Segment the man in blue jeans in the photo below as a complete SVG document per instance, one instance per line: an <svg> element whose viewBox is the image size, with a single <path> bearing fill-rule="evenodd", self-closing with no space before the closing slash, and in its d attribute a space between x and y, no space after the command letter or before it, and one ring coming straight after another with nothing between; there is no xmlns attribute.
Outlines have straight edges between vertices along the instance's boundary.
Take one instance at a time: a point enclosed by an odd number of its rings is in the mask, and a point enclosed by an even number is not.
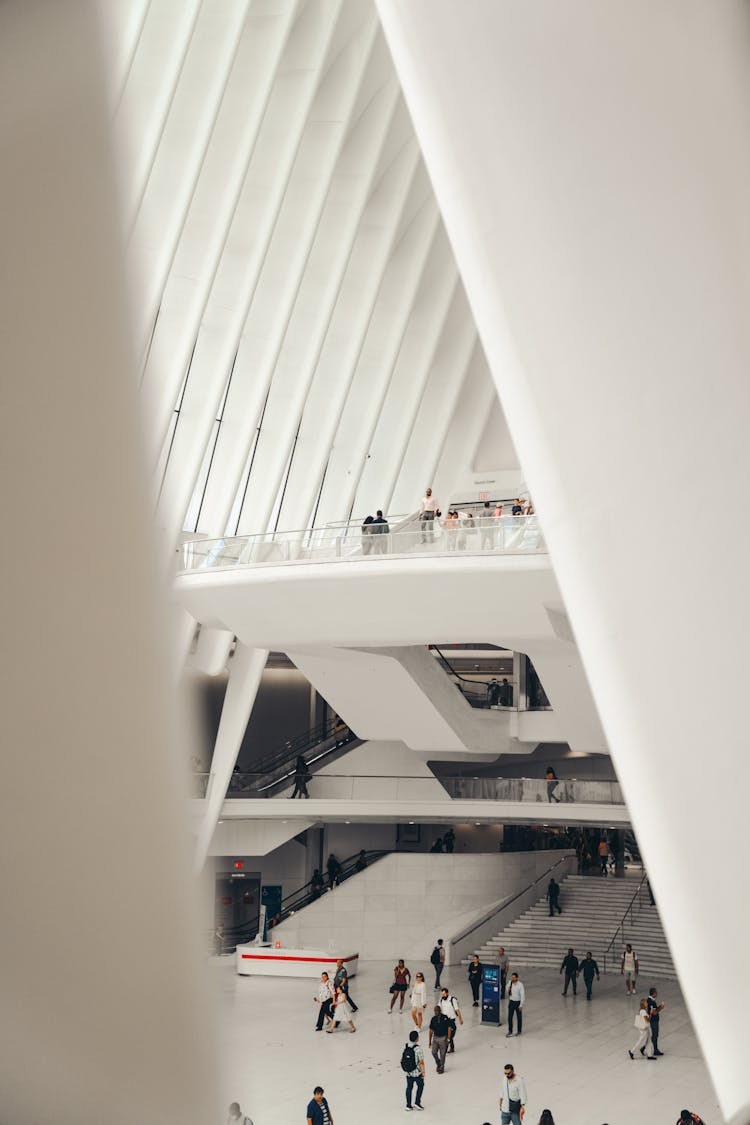
<svg viewBox="0 0 750 1125"><path fill-rule="evenodd" d="M327 1100L324 1096L324 1090L321 1086L316 1086L313 1093L313 1099L308 1103L307 1110L307 1125L333 1125L333 1118Z"/></svg>
<svg viewBox="0 0 750 1125"><path fill-rule="evenodd" d="M522 1116L525 1111L525 1106L527 1098L524 1080L516 1074L512 1064L505 1064L499 1102L502 1125L522 1125Z"/></svg>
<svg viewBox="0 0 750 1125"><path fill-rule="evenodd" d="M419 1035L418 1031L411 1031L408 1045L414 1050L415 1062L415 1068L406 1072L406 1109L411 1110L415 1108L420 1110L424 1108L422 1104L422 1097L424 1086L425 1069L424 1054L423 1050L419 1044ZM413 1107L412 1105L412 1092L416 1087L416 1095Z"/></svg>

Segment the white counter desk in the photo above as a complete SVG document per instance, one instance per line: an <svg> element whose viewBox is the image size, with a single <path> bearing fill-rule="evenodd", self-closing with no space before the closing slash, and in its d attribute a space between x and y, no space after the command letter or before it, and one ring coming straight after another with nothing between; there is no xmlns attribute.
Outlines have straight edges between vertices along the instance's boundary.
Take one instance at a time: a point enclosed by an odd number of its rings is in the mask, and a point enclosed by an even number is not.
<svg viewBox="0 0 750 1125"><path fill-rule="evenodd" d="M246 944L236 946L236 973L243 975L255 975L289 977L305 977L317 979L323 971L327 971L333 980L336 969L336 963L339 958L343 960L349 978L356 976L358 963L358 953L335 953L314 949L276 948L272 946Z"/></svg>

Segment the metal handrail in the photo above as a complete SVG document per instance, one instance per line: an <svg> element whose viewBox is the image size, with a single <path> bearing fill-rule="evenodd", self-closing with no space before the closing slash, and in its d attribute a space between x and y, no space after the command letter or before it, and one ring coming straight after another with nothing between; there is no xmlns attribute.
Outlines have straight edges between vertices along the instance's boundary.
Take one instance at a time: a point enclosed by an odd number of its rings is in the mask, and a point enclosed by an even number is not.
<svg viewBox="0 0 750 1125"><path fill-rule="evenodd" d="M341 747L357 740L357 736L346 723L337 722L333 724L322 724L310 732L307 742L303 743L300 738L287 743L282 751L259 762L257 767L251 771L239 771L233 774L233 780L256 779L255 784L247 787L256 793L266 795L269 791L289 782L294 778L296 761L298 757L324 746L327 748L305 761L308 769L317 764ZM236 792L232 788L230 782L230 792Z"/></svg>
<svg viewBox="0 0 750 1125"><path fill-rule="evenodd" d="M324 885L321 891L314 892L311 879L301 887L281 900L278 922L282 922L303 907L316 900L334 887ZM260 917L260 911L252 921L235 927L226 927L224 933L225 940L238 944L240 939L249 941L253 939L258 932ZM335 885L339 885L357 872L357 864L360 859L360 851L340 862L342 871ZM373 849L365 852L365 858L368 864L381 858L391 852L384 849Z"/></svg>
<svg viewBox="0 0 750 1125"><path fill-rule="evenodd" d="M639 904L639 912L641 908L641 894L644 884L647 880L647 876L645 872L642 877L635 892L627 906L612 938L603 955L603 971L606 972L606 967L607 957L618 938L619 934L621 943L624 942L624 928L626 919L629 913L631 925L633 924L633 906L637 897Z"/></svg>
<svg viewBox="0 0 750 1125"><path fill-rule="evenodd" d="M574 857L575 853L571 851L553 864L534 880L521 890L503 902L500 906L496 905L484 916L478 921L472 924L468 929L451 939L451 944L455 944L463 940L489 921L498 912L505 909L518 899L529 892L538 883L546 879L559 866Z"/></svg>

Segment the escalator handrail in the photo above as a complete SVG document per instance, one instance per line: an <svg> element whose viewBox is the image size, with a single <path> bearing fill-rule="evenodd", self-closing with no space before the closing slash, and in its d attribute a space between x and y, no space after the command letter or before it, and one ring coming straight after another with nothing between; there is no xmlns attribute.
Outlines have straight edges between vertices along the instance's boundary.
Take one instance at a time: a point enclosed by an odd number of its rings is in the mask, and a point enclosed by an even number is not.
<svg viewBox="0 0 750 1125"><path fill-rule="evenodd" d="M279 913L281 922L292 913L318 898L323 893L330 888L325 886L325 875L323 892L313 895L312 880L304 884L301 888L282 899ZM235 927L225 927L225 938L234 938L253 930L253 937L259 928L260 911L254 920ZM342 874L337 883L343 882L356 872L356 865L360 858L359 851L341 862ZM365 852L365 857L368 864L381 858L391 852L387 849L372 849Z"/></svg>

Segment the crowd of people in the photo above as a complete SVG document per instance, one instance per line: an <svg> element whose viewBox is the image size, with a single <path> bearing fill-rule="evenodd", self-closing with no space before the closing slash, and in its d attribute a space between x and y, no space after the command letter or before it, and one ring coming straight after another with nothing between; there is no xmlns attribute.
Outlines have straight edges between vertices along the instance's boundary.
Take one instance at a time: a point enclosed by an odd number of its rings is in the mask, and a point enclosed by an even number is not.
<svg viewBox="0 0 750 1125"><path fill-rule="evenodd" d="M432 543L435 538L435 528L438 523L445 533L447 550L464 550L468 544L467 531L476 528L480 529L479 550L493 550L504 545L503 530L516 530L519 524L518 516L534 515L533 505L528 498L517 497L510 506L509 510L504 510L504 502L493 503L487 500L477 512L470 504L463 508L450 508L444 515L432 487L427 487L417 515L421 530L420 540L422 544ZM391 531L389 523L382 510L377 510L376 516L367 515L361 525L362 554L366 555L387 553L391 546L387 537Z"/></svg>
<svg viewBox="0 0 750 1125"><path fill-rule="evenodd" d="M409 1012L414 1026L408 1034L401 1052L400 1065L405 1078L404 1098L406 1111L424 1111L428 1055L432 1056L437 1076L445 1074L447 1057L455 1052L458 1030L464 1023L459 998L440 982L446 959L444 943L439 938L429 959L435 974L434 986L436 997L427 1023L430 1004L425 974L421 969L412 974L404 959L399 959L393 969L388 1014ZM356 1008L350 996L346 967L338 960L334 981L323 971L315 999L320 1008L315 1030L333 1032L339 1025L347 1023L351 1031L355 1030L351 1015ZM655 987L651 987L647 996L640 1000L634 1023L639 1036L627 1053L633 1061L640 1057L654 1062L664 1055L659 1045L660 1016L665 1007ZM499 968L500 1001L507 1004L507 1038L519 1037L524 1033L523 1016L526 1003L526 988L518 972L512 969L504 947L500 947L492 963ZM528 1100L526 1081L510 1061L503 1068L498 1101L502 1125L522 1125ZM594 982L600 980L599 966L589 950L580 961L570 946L562 958L559 973L564 975L563 997L567 997L570 988L575 997L579 978L583 979L587 1000L591 1002ZM316 1087L307 1109L307 1125L333 1125L333 1116L322 1087ZM628 996L636 994L639 969L638 956L630 943L622 951L621 970ZM476 953L468 965L468 979L475 1007L479 1008L484 966ZM682 1109L676 1125L705 1125L698 1113ZM552 1110L545 1108L539 1119L539 1125L555 1125Z"/></svg>

